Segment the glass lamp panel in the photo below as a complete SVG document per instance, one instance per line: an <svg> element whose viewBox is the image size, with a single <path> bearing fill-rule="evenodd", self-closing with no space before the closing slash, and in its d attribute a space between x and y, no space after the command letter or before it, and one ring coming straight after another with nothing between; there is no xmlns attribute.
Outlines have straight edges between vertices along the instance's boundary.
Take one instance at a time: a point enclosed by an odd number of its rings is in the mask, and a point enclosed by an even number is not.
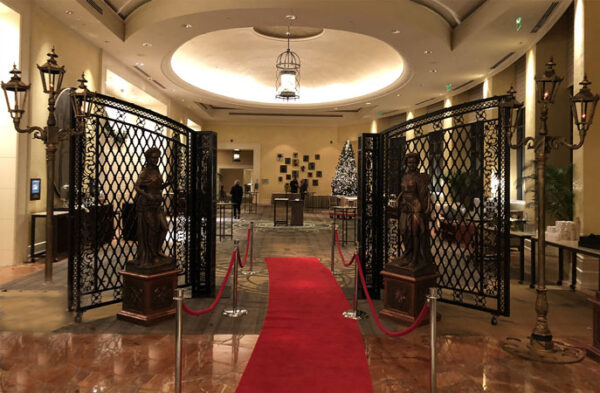
<svg viewBox="0 0 600 393"><path fill-rule="evenodd" d="M278 92L279 94L284 93L291 93L296 94L296 81L295 72L286 71L281 73L280 80L280 84Z"/></svg>

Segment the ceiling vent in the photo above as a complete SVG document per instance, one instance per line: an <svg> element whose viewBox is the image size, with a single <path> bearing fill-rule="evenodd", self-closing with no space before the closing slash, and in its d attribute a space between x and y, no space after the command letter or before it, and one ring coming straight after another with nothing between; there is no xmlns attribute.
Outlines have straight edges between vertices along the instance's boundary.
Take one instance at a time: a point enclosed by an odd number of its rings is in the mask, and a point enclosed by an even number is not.
<svg viewBox="0 0 600 393"><path fill-rule="evenodd" d="M100 14L102 15L103 13L103 8L99 5L93 0L86 0L87 3L95 10Z"/></svg>
<svg viewBox="0 0 600 393"><path fill-rule="evenodd" d="M513 55L514 55L515 52L510 52L501 59L496 63L492 66L489 68L492 70L496 69L499 66Z"/></svg>
<svg viewBox="0 0 600 393"><path fill-rule="evenodd" d="M470 80L460 85L453 88L452 90L455 91L453 90L458 90L474 82L474 80Z"/></svg>
<svg viewBox="0 0 600 393"><path fill-rule="evenodd" d="M436 99L435 97L433 98L427 99L423 101L419 102L415 104L417 106L425 103Z"/></svg>
<svg viewBox="0 0 600 393"><path fill-rule="evenodd" d="M152 80L154 83L155 84L161 88L164 89L166 89L166 87L162 84L159 82L155 80Z"/></svg>
<svg viewBox="0 0 600 393"><path fill-rule="evenodd" d="M306 117L329 118L343 118L343 115L339 114L340 115L334 114L301 114L279 113L262 113L240 112L229 112L229 115L234 116L251 116L274 117Z"/></svg>
<svg viewBox="0 0 600 393"><path fill-rule="evenodd" d="M360 108L355 109L351 109L335 110L334 110L330 112L343 113L358 113L362 108L358 107Z"/></svg>
<svg viewBox="0 0 600 393"><path fill-rule="evenodd" d="M136 65L136 66L132 67L135 69L140 73L144 75L147 78L151 78L151 76L145 71L143 69Z"/></svg>
<svg viewBox="0 0 600 393"><path fill-rule="evenodd" d="M553 1L537 23L531 31L531 33L537 33L543 26L547 21L550 16L556 8L558 6L559 2L557 1Z"/></svg>

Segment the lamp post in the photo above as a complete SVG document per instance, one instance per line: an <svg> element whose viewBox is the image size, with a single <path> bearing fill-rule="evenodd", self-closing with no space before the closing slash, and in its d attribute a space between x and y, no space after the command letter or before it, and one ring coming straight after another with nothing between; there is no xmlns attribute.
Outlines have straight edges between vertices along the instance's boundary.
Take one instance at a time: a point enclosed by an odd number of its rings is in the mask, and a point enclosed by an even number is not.
<svg viewBox="0 0 600 393"><path fill-rule="evenodd" d="M538 271L535 310L537 315L536 322L528 342L513 338L508 338L502 343L502 347L508 352L524 358L551 363L573 363L582 360L585 356L585 351L553 341L553 337L549 328L547 317L548 309L547 292L545 280L545 170L547 155L562 146L573 151L583 146L586 135L592 123L599 96L593 94L589 88L590 83L586 76L580 84L582 87L576 95L571 97L571 106L573 118L578 131L579 139L578 144L571 144L561 137L552 136L548 135L547 123L549 108L553 102L558 86L563 78L556 75L554 70L555 64L551 57L547 64L543 76L535 78L537 90L536 99L541 106L540 118L541 126L538 135L534 137L527 137L513 144L512 138L516 124L512 122L510 109L523 105L514 99L515 91L511 88L508 93L511 97L504 106L509 123L504 125L510 129L507 134L509 147L516 149L524 146L535 151L535 165L537 174L536 178L538 250L537 249Z"/></svg>
<svg viewBox="0 0 600 393"><path fill-rule="evenodd" d="M30 85L23 83L20 77L21 71L14 66L10 73L12 77L8 83L0 83L6 99L9 113L13 121L15 130L19 133L32 133L34 138L39 139L46 145L46 169L47 175L46 186L46 245L45 282L52 282L52 265L54 258L54 228L53 224L54 208L54 165L57 146L61 141L72 135L82 134L83 130L83 121L91 109L91 104L85 101L86 97L91 94L85 85L86 81L84 76L79 80L80 85L71 96L77 126L75 130L67 129L58 129L56 124L55 109L56 98L60 92L65 71L64 66L57 65L55 49L53 47L45 64L37 66L40 73L44 93L48 94L48 107L49 115L45 127L34 126L21 129L20 123L25 111L26 102Z"/></svg>

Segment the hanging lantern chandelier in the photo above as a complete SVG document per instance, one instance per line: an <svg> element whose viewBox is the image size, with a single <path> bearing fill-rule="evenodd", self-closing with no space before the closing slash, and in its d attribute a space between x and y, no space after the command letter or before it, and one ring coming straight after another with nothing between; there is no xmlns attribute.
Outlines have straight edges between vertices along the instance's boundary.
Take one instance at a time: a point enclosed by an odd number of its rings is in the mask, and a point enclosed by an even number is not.
<svg viewBox="0 0 600 393"><path fill-rule="evenodd" d="M276 98L286 100L294 100L300 98L299 94L300 84L300 69L301 65L299 56L294 52L290 50L290 37L291 35L289 26L288 24L287 39L287 49L277 57L276 66Z"/></svg>

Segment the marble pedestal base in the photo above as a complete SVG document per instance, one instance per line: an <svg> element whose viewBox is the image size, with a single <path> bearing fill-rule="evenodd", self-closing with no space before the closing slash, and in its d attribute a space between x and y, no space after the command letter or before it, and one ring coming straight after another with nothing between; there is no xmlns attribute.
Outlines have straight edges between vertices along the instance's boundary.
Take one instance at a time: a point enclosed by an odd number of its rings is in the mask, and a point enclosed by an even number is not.
<svg viewBox="0 0 600 393"><path fill-rule="evenodd" d="M429 288L436 286L436 280L439 274L435 273L413 277L383 270L382 274L384 281L384 308L379 315L401 323L412 324L418 316L426 302L426 297ZM428 323L429 319L429 314L424 318L424 323ZM436 319L440 319L439 313Z"/></svg>
<svg viewBox="0 0 600 393"><path fill-rule="evenodd" d="M592 303L593 309L593 345L587 347L587 351L589 356L595 358L596 360L600 360L600 291L596 291L596 298L589 298L590 303Z"/></svg>
<svg viewBox="0 0 600 393"><path fill-rule="evenodd" d="M118 319L127 321L146 326L150 326L156 323L174 316L176 311L174 297L174 292L177 286L177 276L182 271L177 269L153 274L144 274L126 271L121 271L123 279L123 309L117 315Z"/></svg>

